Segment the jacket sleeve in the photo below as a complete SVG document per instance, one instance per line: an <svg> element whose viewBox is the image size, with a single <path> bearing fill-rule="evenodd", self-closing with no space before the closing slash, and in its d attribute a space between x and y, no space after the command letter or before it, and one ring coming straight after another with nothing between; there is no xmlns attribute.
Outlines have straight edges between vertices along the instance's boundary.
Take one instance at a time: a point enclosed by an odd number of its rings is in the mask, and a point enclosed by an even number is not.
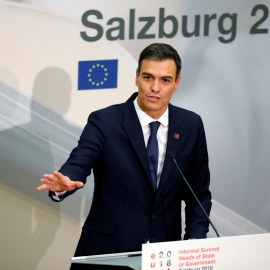
<svg viewBox="0 0 270 270"><path fill-rule="evenodd" d="M91 170L94 168L98 161L103 149L105 138L105 127L103 122L98 112L95 112L89 115L88 121L79 139L77 147L74 148L70 154L69 158L67 160L62 166L59 171L64 175L75 181L80 181L86 184L86 178L91 174ZM50 196L52 200L57 202L61 201L70 195L77 191L77 189L71 191L67 191L64 195L59 196L59 200L55 199L53 195L53 192L49 192L49 196Z"/></svg>

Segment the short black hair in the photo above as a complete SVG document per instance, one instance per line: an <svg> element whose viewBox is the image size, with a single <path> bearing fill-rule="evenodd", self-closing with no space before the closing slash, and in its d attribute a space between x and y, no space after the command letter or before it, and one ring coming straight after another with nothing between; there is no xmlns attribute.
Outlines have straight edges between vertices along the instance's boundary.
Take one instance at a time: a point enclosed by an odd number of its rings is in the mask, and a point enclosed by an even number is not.
<svg viewBox="0 0 270 270"><path fill-rule="evenodd" d="M180 56L179 55L177 51L171 46L167 44L161 43L153 43L146 47L140 54L138 62L138 72L140 75L141 66L142 62L144 59L148 59L157 61L161 61L165 60L170 59L174 60L176 65L176 81L180 75L182 65Z"/></svg>

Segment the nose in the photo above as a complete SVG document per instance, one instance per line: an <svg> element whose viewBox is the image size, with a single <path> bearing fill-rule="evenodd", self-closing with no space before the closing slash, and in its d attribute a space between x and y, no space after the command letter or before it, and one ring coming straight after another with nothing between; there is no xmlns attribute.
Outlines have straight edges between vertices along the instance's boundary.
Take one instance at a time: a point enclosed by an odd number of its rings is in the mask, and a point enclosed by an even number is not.
<svg viewBox="0 0 270 270"><path fill-rule="evenodd" d="M160 88L158 80L153 80L151 87L151 90L154 92L159 92L159 86Z"/></svg>

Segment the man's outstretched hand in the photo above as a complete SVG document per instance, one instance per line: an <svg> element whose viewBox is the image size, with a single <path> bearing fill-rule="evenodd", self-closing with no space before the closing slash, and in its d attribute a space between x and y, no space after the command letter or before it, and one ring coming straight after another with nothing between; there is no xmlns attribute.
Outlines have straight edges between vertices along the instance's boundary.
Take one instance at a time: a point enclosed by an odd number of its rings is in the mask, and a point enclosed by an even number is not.
<svg viewBox="0 0 270 270"><path fill-rule="evenodd" d="M73 181L68 178L59 172L55 171L54 170L53 174L44 174L42 180L41 178L40 182L44 183L36 189L39 191L44 190L49 190L54 192L58 192L69 191L73 190L77 188L81 188L85 185L82 182L78 181Z"/></svg>

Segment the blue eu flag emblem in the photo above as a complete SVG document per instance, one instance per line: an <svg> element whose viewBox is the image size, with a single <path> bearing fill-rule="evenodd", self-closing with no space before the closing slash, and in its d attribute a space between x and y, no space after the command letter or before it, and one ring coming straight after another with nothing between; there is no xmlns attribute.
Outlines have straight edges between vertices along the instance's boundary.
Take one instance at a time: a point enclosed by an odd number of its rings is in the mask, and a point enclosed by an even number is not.
<svg viewBox="0 0 270 270"><path fill-rule="evenodd" d="M78 84L78 90L96 89L117 88L117 78L118 60L102 60L98 61L79 61Z"/></svg>

